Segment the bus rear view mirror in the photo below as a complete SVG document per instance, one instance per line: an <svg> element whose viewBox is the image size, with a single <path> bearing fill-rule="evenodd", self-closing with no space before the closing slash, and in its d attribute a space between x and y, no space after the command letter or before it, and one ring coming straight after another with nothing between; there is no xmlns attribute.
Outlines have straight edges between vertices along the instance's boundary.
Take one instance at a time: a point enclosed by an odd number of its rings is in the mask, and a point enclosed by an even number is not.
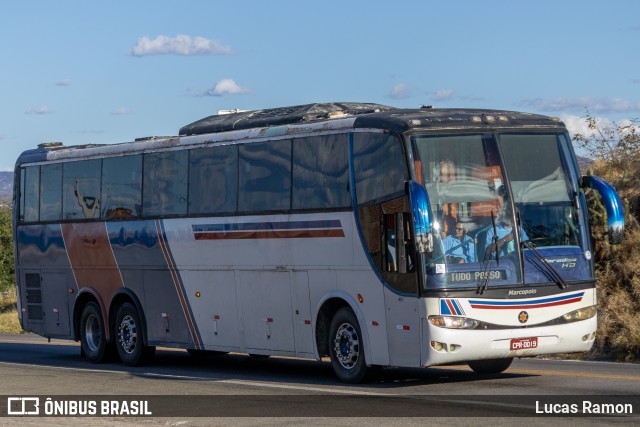
<svg viewBox="0 0 640 427"><path fill-rule="evenodd" d="M416 238L416 248L419 253L431 252L433 249L433 242L431 233L432 229L430 214L430 208L428 195L426 189L420 184L414 181L407 181L407 192L409 196Z"/></svg>
<svg viewBox="0 0 640 427"><path fill-rule="evenodd" d="M613 186L603 179L596 176L583 176L581 179L581 186L584 188L591 188L595 190L599 193L606 208L608 228L608 239L610 244L618 244L622 242L624 233L624 213L622 203L620 198Z"/></svg>

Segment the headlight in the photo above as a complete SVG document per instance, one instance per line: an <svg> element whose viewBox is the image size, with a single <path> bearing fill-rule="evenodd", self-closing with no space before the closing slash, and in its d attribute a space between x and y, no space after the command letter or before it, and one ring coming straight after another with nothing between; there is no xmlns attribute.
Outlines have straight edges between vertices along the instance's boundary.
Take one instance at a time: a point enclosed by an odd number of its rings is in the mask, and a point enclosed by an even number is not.
<svg viewBox="0 0 640 427"><path fill-rule="evenodd" d="M464 317L442 316L428 316L428 320L435 326L446 328L459 329L475 329L480 323L476 320Z"/></svg>
<svg viewBox="0 0 640 427"><path fill-rule="evenodd" d="M594 317L597 313L597 309L596 306L588 306L590 307L585 307L568 313L563 315L563 318L568 322L572 322L584 320Z"/></svg>

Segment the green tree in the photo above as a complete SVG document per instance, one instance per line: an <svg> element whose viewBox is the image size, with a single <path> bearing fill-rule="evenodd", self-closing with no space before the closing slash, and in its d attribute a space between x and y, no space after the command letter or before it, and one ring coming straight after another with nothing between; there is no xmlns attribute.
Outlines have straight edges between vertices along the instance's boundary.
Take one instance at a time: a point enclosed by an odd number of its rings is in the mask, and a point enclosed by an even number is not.
<svg viewBox="0 0 640 427"><path fill-rule="evenodd" d="M1 210L0 213L0 292L5 292L9 290L13 287L15 282L14 273L13 246L13 242L11 220L11 210Z"/></svg>

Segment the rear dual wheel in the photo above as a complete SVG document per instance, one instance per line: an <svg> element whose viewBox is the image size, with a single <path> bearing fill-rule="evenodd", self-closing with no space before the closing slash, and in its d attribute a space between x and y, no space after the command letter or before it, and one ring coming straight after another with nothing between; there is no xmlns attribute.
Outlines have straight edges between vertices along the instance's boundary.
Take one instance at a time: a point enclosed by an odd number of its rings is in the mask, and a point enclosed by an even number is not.
<svg viewBox="0 0 640 427"><path fill-rule="evenodd" d="M111 343L107 342L103 317L99 306L94 302L89 302L84 307L81 315L80 324L80 334L81 354L88 360L94 363L101 363L106 362L113 353L113 347Z"/></svg>
<svg viewBox="0 0 640 427"><path fill-rule="evenodd" d="M123 364L130 366L138 366L149 362L152 358L155 352L155 347L148 346L144 344L145 338L140 316L135 306L128 302L121 305L116 315L115 330L115 342L117 351Z"/></svg>

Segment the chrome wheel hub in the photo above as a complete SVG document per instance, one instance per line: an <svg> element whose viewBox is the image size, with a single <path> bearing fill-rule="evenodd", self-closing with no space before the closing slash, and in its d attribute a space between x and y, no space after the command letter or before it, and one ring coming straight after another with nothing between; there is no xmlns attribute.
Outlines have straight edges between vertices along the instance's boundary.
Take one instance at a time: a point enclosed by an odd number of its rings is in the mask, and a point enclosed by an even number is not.
<svg viewBox="0 0 640 427"><path fill-rule="evenodd" d="M119 326L118 331L118 341L123 350L130 355L135 350L137 339L137 330L136 325L133 319L130 315L126 315L122 320Z"/></svg>
<svg viewBox="0 0 640 427"><path fill-rule="evenodd" d="M338 362L346 369L352 369L357 363L359 356L359 350L360 348L358 335L354 327L350 324L344 322L338 329L334 338L334 349Z"/></svg>

